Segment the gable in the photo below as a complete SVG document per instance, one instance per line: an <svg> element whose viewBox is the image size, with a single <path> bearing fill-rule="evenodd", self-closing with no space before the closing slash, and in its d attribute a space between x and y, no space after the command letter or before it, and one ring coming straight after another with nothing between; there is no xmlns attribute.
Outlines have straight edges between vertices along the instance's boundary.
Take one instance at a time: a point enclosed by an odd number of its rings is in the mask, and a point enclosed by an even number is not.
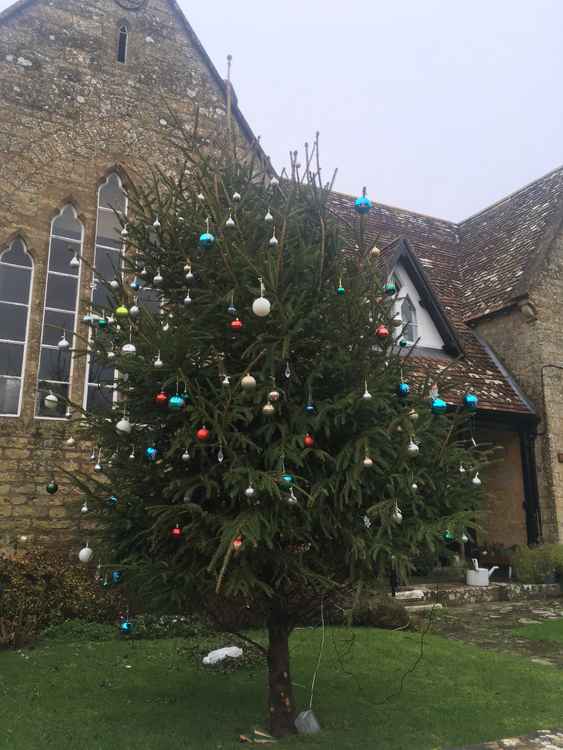
<svg viewBox="0 0 563 750"><path fill-rule="evenodd" d="M400 317L405 325L408 320L408 309L412 304L414 323L407 327L404 335L409 343L416 343L417 348L444 350L444 340L440 334L430 313L422 301L416 286L403 263L399 262L394 268L389 279L397 280L399 289L393 312ZM410 329L412 325L412 336Z"/></svg>
<svg viewBox="0 0 563 750"><path fill-rule="evenodd" d="M191 133L197 114L201 139L227 125L227 88L174 0L148 0L136 10L134 0L97 0L96 4L81 0L22 0L0 15L0 155L4 174L0 189L0 206L12 208L18 203L15 193L23 188L28 195L46 191L50 182L58 182L63 171L84 180L95 171L92 164L97 158L103 165L125 163L129 172L144 171L148 161L163 166L171 161L177 151L171 140L179 125ZM233 128L241 141L255 145L255 138L234 101L233 106ZM125 23L129 31L126 64L117 63L118 28Z"/></svg>

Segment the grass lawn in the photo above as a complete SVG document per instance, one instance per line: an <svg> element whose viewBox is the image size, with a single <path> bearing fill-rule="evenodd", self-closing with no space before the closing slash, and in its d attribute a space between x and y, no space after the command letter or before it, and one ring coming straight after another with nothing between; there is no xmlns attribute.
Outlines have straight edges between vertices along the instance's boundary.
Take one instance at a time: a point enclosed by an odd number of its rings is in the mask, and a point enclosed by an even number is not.
<svg viewBox="0 0 563 750"><path fill-rule="evenodd" d="M183 640L114 642L48 643L28 652L0 652L0 749L5 750L213 750L239 747L238 735L265 725L265 675L262 668L246 668L232 673L204 671L185 650ZM563 727L563 673L555 668L534 664L523 658L497 654L435 636L426 637L424 660L407 680L401 694L383 705L374 705L398 689L400 675L411 665L419 652L419 634L366 629L348 630L331 629L328 634L314 705L323 733L313 737L297 737L278 744L291 750L357 750L365 747L380 750L431 750L527 733L542 728ZM302 629L292 637L294 682L301 687L310 683L321 633ZM305 707L309 690L296 686L300 707ZM356 638L352 649L347 648L353 634Z"/></svg>
<svg viewBox="0 0 563 750"><path fill-rule="evenodd" d="M563 620L559 619L536 624L531 624L517 629L513 631L514 635L532 640L541 641L553 641L563 643Z"/></svg>

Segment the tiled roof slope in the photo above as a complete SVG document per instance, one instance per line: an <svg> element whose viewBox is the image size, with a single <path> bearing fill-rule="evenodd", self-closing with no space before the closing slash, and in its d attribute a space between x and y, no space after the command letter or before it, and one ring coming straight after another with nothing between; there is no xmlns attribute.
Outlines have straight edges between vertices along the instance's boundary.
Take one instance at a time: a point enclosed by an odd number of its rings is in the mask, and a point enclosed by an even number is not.
<svg viewBox="0 0 563 750"><path fill-rule="evenodd" d="M462 303L466 319L475 318L501 309L509 305L516 299L526 294L534 279L534 271L549 245L560 222L563 205L563 167L553 171L458 225L457 229L460 242L460 278L463 282Z"/></svg>
<svg viewBox="0 0 563 750"><path fill-rule="evenodd" d="M460 250L457 226L450 222L375 203L366 220L367 241L380 247L384 260L386 253L393 253L394 239L403 238L408 242L426 276L428 284L441 304L457 334L463 348L463 357L452 364L449 358L417 358L421 365L428 366L435 374L440 383L441 394L449 401L459 403L469 388L479 396L481 408L485 410L524 414L532 414L532 409L507 376L500 369L487 351L464 321L464 310L462 304L463 291L459 271ZM359 221L354 209L354 199L347 195L332 192L330 199L330 208L339 216L349 223ZM446 374L440 375L448 367Z"/></svg>

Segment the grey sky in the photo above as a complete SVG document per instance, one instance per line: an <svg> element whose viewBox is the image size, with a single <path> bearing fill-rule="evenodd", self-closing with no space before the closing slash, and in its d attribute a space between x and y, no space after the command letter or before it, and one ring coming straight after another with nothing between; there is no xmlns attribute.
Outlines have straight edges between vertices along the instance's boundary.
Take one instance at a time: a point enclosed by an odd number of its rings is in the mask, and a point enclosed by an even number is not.
<svg viewBox="0 0 563 750"><path fill-rule="evenodd" d="M455 220L463 218L563 163L563 98L560 93L563 76L563 56L560 39L563 26L563 2L556 0L381 0L357 3L328 0L283 0L275 4L256 0L216 0L212 3L179 2L219 70L224 73L226 53L234 54L234 82L243 112L277 167L287 163L287 150L300 147L320 129L324 170L339 167L337 189L357 194L365 183L370 196L375 200ZM9 5L8 0L0 0L0 10Z"/></svg>

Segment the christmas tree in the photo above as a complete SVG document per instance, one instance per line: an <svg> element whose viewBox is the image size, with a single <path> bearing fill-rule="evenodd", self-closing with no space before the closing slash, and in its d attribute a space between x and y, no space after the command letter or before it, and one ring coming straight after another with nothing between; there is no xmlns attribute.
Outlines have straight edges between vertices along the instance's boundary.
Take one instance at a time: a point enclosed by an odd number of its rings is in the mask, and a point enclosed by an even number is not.
<svg viewBox="0 0 563 750"><path fill-rule="evenodd" d="M268 633L269 715L271 732L278 737L294 732L296 712L289 665L289 636L295 624L336 596L373 585L375 578L409 571L417 554L453 539L464 540L480 495L474 479L480 460L468 438L467 422L475 397L453 410L431 389L432 379L419 367L402 337L402 324L396 313L401 292L377 273L378 254L365 239L365 221L372 204L364 193L356 202L357 222L352 226L330 213L330 185L322 182L316 143L302 169L293 156L290 174L280 182L253 151L241 151L218 140L204 148L188 143L179 151L181 165L173 175L155 171L151 184L129 186L130 215L121 217L123 248L119 267L97 279L105 298L90 314L89 356L107 404L82 414L94 444L95 474L75 478L96 513L100 539L95 554L123 570L125 579L141 581L172 606L201 606L220 618L223 607L250 607L263 621Z"/></svg>

